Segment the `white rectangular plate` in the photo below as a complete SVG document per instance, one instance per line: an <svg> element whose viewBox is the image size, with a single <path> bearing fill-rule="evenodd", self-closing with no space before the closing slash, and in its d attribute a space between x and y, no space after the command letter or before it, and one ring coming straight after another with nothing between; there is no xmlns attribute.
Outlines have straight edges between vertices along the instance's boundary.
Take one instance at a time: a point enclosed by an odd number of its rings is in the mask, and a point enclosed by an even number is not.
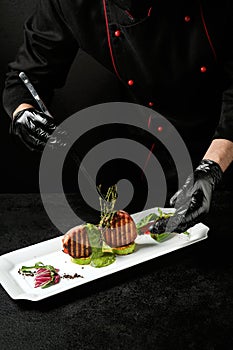
<svg viewBox="0 0 233 350"><path fill-rule="evenodd" d="M190 245L206 238L209 228L203 224L199 223L189 229L189 235L181 234L173 234L170 238L163 242L159 243L154 240L148 235L138 236L136 240L136 249L133 254L125 256L117 256L116 261L111 265L100 268L96 268L89 266L82 267L71 262L69 256L62 252L62 236L49 240L21 249L0 256L0 283L12 299L25 299L33 301L37 301L51 296L94 280L128 268L141 263L176 250ZM77 273L84 278L66 279L61 279L59 283L46 289L38 288L34 288L34 284L33 277L26 277L19 274L18 271L23 265L27 266L31 266L40 261L45 264L49 264L59 269L60 275ZM153 212L158 213L157 208L153 208L131 215L136 223L148 214ZM172 209L162 209L163 212L172 212Z"/></svg>

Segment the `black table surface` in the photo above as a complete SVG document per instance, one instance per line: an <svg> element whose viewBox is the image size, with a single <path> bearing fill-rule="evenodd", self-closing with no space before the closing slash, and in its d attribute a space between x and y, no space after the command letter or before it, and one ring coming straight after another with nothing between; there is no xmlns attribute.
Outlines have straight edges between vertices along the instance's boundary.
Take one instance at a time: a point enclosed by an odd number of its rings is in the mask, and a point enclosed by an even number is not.
<svg viewBox="0 0 233 350"><path fill-rule="evenodd" d="M210 227L207 239L185 248L149 261L128 269L83 285L37 302L11 299L4 289L0 286L0 349L146 349L233 349L233 248L233 199L231 190L214 193L211 210L208 216L203 222ZM39 194L1 194L0 198L1 238L0 255L29 245L56 237L60 234L50 221L43 207Z"/></svg>

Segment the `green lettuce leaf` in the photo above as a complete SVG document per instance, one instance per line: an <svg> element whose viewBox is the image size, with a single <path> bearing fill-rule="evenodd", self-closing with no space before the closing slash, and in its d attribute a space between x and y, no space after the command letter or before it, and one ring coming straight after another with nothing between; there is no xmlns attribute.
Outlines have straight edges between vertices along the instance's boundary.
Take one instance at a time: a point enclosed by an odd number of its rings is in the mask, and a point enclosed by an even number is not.
<svg viewBox="0 0 233 350"><path fill-rule="evenodd" d="M148 224L149 222L157 220L160 217L155 213L150 213L150 214L141 219L136 225L136 227L139 235L141 232L141 228Z"/></svg>
<svg viewBox="0 0 233 350"><path fill-rule="evenodd" d="M152 234L151 232L150 236L155 240L158 242L160 242L164 241L168 238L170 237L171 233L168 233L164 232L166 233L156 234Z"/></svg>
<svg viewBox="0 0 233 350"><path fill-rule="evenodd" d="M91 245L92 251L91 260L90 265L94 267L103 267L107 266L111 264L116 260L115 255L113 252L109 251L106 252L106 247L105 245L103 249L103 242L101 232L95 225L87 223L86 226L89 240Z"/></svg>
<svg viewBox="0 0 233 350"><path fill-rule="evenodd" d="M114 253L108 253L104 252L106 253L98 254L94 255L91 260L91 266L98 268L107 266L115 262L116 258Z"/></svg>

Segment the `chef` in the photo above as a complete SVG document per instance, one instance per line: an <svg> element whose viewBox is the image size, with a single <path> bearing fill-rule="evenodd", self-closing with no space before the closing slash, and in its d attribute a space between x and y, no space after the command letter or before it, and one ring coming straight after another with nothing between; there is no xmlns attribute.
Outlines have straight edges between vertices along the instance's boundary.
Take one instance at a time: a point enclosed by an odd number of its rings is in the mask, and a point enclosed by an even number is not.
<svg viewBox="0 0 233 350"><path fill-rule="evenodd" d="M213 191L222 179L223 172L228 168L233 159L233 46L232 42L233 26L233 3L229 0L224 0L216 3L206 0L201 1L197 0L90 0L38 0L36 12L25 23L24 43L18 52L16 59L9 66L3 98L6 111L12 118L12 130L30 149L42 149L56 126L48 117L37 109L37 105L18 77L19 71L25 71L45 103L49 103L54 89L63 86L70 68L79 48L83 49L117 77L126 97L125 100L146 106L159 112L173 124L184 140L189 150L196 168L184 185L171 199L171 204L178 208L172 224L176 226L176 231L181 232L196 222L209 211Z"/></svg>

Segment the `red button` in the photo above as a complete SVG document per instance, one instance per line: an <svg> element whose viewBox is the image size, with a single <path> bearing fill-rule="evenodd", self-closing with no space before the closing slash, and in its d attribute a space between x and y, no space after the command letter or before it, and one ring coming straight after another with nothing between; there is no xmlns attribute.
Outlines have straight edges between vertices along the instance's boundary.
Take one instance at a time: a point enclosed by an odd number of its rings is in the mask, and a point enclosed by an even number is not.
<svg viewBox="0 0 233 350"><path fill-rule="evenodd" d="M115 34L116 37L119 37L121 35L121 31L120 30L116 30L114 34Z"/></svg>
<svg viewBox="0 0 233 350"><path fill-rule="evenodd" d="M131 86L135 83L134 82L133 80L129 80L128 83L129 86Z"/></svg>
<svg viewBox="0 0 233 350"><path fill-rule="evenodd" d="M157 128L158 132L162 132L163 131L163 127L161 126L160 126Z"/></svg>
<svg viewBox="0 0 233 350"><path fill-rule="evenodd" d="M184 18L185 22L189 22L191 20L190 16L185 16Z"/></svg>
<svg viewBox="0 0 233 350"><path fill-rule="evenodd" d="M200 69L201 72L204 73L205 73L207 69L206 66L202 66Z"/></svg>
<svg viewBox="0 0 233 350"><path fill-rule="evenodd" d="M154 106L154 102L151 101L148 103L149 107L153 107Z"/></svg>

